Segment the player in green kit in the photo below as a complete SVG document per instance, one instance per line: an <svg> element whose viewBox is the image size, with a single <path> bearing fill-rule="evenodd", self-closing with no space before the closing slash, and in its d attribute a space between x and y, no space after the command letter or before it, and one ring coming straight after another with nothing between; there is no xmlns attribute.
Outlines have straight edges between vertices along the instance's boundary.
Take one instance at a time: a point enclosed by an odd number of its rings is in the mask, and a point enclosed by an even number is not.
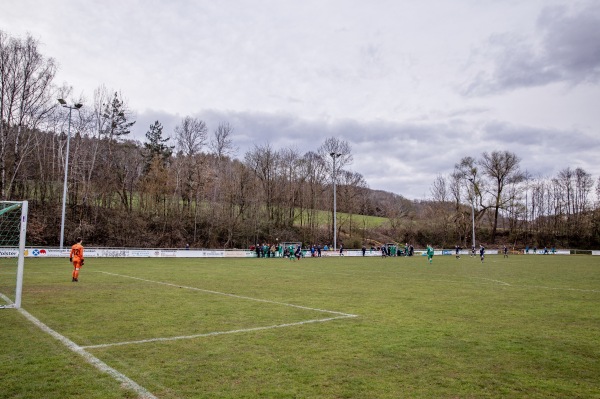
<svg viewBox="0 0 600 399"><path fill-rule="evenodd" d="M432 263L432 259L434 254L434 249L428 243L427 248L427 254L428 260L430 264Z"/></svg>

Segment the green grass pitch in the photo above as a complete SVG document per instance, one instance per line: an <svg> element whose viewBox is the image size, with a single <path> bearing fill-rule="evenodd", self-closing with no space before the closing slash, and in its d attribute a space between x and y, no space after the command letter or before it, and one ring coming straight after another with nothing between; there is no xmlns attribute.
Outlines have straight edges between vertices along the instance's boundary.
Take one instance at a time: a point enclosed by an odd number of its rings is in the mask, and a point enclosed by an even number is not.
<svg viewBox="0 0 600 399"><path fill-rule="evenodd" d="M71 267L67 259L26 259L22 308L57 333L159 398L600 398L600 256L511 256L506 260L500 255L487 257L484 264L474 257L435 256L431 266L424 257L403 258L355 257L289 260L269 259L87 259L78 283L71 283ZM82 356L42 330L15 309L1 309L0 314L0 398L136 398L140 393L91 365ZM0 291L8 286L1 283L14 279L10 270L0 268Z"/></svg>

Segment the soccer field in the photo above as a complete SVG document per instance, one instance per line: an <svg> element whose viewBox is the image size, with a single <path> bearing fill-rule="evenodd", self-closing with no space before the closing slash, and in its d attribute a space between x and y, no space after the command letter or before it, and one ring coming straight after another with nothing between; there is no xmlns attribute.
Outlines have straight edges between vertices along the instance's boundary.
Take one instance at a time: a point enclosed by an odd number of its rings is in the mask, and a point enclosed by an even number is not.
<svg viewBox="0 0 600 399"><path fill-rule="evenodd" d="M78 283L71 283L71 267L67 259L26 259L22 312L14 309L0 309L0 398L480 398L600 398L600 256L512 256L506 259L499 255L487 257L484 264L474 257L435 256L431 266L424 257L400 258L357 257L304 259L297 261L278 259L87 259ZM0 269L0 282L12 279L10 270Z"/></svg>

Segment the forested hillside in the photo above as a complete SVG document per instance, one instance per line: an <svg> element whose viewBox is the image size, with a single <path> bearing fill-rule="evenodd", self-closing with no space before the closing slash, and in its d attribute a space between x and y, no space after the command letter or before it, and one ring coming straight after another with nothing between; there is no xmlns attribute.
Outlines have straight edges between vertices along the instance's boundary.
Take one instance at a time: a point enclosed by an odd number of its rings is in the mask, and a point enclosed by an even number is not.
<svg viewBox="0 0 600 399"><path fill-rule="evenodd" d="M56 63L41 54L34 38L16 39L0 31L0 197L4 200L30 200L28 244L58 246L65 176L67 182L65 243L82 235L88 245L139 247L198 247L245 248L258 242L301 241L307 244L333 242L334 181L337 211L337 241L350 248L387 242L410 242L417 246L429 243L439 247L470 246L474 223L478 243L550 246L592 247L600 245L599 182L583 169L566 167L555 177L530 176L520 168L520 159L512 152L500 150L463 158L432 182L430 198L410 201L399 194L370 190L362 174L351 170L353 148L340 137L324 138L317 151L303 153L295 148L273 148L267 143L258 143L243 155L237 153L233 126L226 122L210 127L196 117L185 116L173 132L164 132L159 120L148 127L144 143L128 138L136 117L119 92L99 86L89 101L73 97L70 87L55 83Z"/></svg>

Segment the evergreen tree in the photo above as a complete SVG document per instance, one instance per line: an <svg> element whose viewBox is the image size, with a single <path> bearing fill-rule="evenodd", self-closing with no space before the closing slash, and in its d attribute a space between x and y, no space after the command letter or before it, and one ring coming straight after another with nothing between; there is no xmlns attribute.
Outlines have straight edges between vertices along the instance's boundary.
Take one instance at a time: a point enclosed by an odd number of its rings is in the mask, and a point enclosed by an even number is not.
<svg viewBox="0 0 600 399"><path fill-rule="evenodd" d="M167 165L168 161L172 155L174 146L170 146L166 144L171 138L163 138L162 134L163 132L163 125L157 120L154 124L150 125L149 130L146 134L147 142L144 143L145 153L145 170L148 171L155 158L160 160L163 167Z"/></svg>
<svg viewBox="0 0 600 399"><path fill-rule="evenodd" d="M110 121L103 133L112 141L115 137L117 139L130 133L131 132L130 128L135 124L135 121L129 122L126 115L127 111L124 101L119 99L119 95L116 91L112 100L110 103L104 104L104 110L102 114L102 117Z"/></svg>

